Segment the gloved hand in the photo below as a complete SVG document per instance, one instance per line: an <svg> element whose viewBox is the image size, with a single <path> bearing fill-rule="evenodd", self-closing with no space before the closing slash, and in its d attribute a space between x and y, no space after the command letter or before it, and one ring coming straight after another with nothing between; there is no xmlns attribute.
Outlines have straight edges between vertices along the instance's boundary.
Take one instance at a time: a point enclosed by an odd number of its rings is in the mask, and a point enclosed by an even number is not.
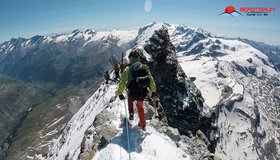
<svg viewBox="0 0 280 160"><path fill-rule="evenodd" d="M156 95L156 93L154 92L152 92L152 97L155 97Z"/></svg>
<svg viewBox="0 0 280 160"><path fill-rule="evenodd" d="M121 94L120 96L119 94L119 99L122 100L126 99L125 98L123 94Z"/></svg>

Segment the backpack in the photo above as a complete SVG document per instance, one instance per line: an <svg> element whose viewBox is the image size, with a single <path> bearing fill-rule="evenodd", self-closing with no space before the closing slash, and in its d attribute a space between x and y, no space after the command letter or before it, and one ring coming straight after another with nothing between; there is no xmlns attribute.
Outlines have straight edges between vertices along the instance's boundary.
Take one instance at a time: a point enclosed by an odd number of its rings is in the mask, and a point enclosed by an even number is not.
<svg viewBox="0 0 280 160"><path fill-rule="evenodd" d="M136 86L136 87L141 88L146 88L150 86L150 82L148 69L147 65L143 64L139 62L140 63L138 63L134 66L133 67L131 71L132 78L133 76L132 83L134 80L134 82Z"/></svg>
<svg viewBox="0 0 280 160"><path fill-rule="evenodd" d="M139 62L134 62L130 67L130 82L128 86L128 90L129 89L133 99L144 99L146 96L148 91L147 89L150 85L150 81L148 67L146 64L143 64Z"/></svg>

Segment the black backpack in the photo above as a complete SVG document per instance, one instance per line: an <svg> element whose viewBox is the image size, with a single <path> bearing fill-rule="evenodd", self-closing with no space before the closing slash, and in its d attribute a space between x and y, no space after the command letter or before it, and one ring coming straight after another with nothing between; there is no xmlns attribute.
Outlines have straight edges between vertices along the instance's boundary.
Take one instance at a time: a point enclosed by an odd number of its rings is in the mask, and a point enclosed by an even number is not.
<svg viewBox="0 0 280 160"><path fill-rule="evenodd" d="M150 86L150 82L148 69L147 65L143 64L139 62L140 63L137 63L133 66L131 66L132 71L131 69L132 79L133 77L132 82L134 81L134 82L136 86L136 87L141 88L146 88Z"/></svg>
<svg viewBox="0 0 280 160"><path fill-rule="evenodd" d="M148 91L147 89L150 85L150 81L148 67L146 64L142 64L141 62L134 62L130 67L130 77L129 75L130 80L129 80L130 82L128 86L128 90L129 89L133 99L144 99L146 96Z"/></svg>

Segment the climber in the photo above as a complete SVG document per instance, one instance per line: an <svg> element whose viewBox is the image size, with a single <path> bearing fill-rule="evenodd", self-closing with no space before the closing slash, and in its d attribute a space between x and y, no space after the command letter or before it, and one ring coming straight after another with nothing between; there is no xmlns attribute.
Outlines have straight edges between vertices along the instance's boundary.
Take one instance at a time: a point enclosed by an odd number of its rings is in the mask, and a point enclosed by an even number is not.
<svg viewBox="0 0 280 160"><path fill-rule="evenodd" d="M136 105L138 110L140 122L137 124L142 128L140 129L145 130L146 124L146 119L143 106L143 101L146 97L148 93L148 89L149 87L152 92L152 96L155 97L156 90L156 86L153 78L151 75L150 71L146 65L141 63L139 60L139 56L138 56L137 52L133 51L129 54L129 60L130 64L125 68L120 81L118 90L116 92L116 96L119 96L120 99L123 100L125 99L124 95L122 94L126 86L127 90L128 100L128 102L129 120L133 120L134 118L133 102L136 101Z"/></svg>
<svg viewBox="0 0 280 160"><path fill-rule="evenodd" d="M114 66L115 80L118 81L120 77L119 75L120 69L120 65L118 60L117 59L114 65Z"/></svg>
<svg viewBox="0 0 280 160"><path fill-rule="evenodd" d="M111 80L110 77L109 72L107 70L104 75L104 77L106 81L105 83L108 84L108 81Z"/></svg>

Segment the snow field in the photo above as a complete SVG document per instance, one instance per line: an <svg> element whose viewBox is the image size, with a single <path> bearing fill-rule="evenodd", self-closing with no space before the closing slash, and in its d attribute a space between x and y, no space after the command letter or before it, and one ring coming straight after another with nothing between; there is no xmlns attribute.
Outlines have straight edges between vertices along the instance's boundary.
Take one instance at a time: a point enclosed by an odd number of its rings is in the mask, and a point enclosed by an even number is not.
<svg viewBox="0 0 280 160"><path fill-rule="evenodd" d="M113 97L118 86L115 84L110 85L102 85L85 104L73 117L68 124L69 129L58 139L53 149L53 154L58 156L53 156L52 159L63 159L67 155L73 159L77 159L80 151L80 145L84 136L84 132L91 126L96 116L99 113L106 108L109 111L115 115L112 124L118 128L119 128L119 132L106 147L97 152L93 159L94 160L102 159L103 160L128 160L128 153L126 129L125 127L121 128L119 127L121 123L120 115L125 115L125 107L127 107L127 101L122 101L117 98L116 100L109 104L109 100ZM131 158L136 160L151 159L171 159L177 160L190 159L190 157L183 152L180 148L177 148L176 144L167 136L162 133L157 132L149 123L150 123L148 119L147 122L146 132L141 132L137 124L139 120L136 107L134 107L135 111L135 118L132 126L129 127L131 143ZM63 136L66 142L61 145L59 142Z"/></svg>

